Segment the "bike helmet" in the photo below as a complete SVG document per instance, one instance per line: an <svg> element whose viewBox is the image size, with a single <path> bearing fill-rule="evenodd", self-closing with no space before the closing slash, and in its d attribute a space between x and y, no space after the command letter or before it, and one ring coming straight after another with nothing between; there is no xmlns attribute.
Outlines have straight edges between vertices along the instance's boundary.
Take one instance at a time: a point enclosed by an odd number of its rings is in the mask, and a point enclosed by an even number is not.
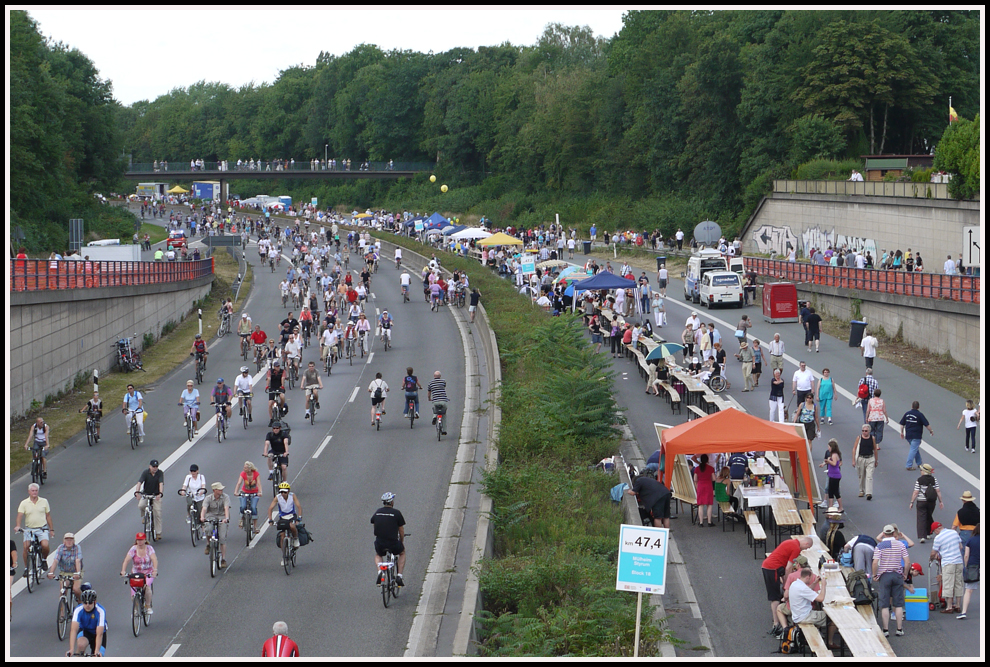
<svg viewBox="0 0 990 667"><path fill-rule="evenodd" d="M217 384L222 384L224 383L224 379L222 377L217 379Z"/></svg>
<svg viewBox="0 0 990 667"><path fill-rule="evenodd" d="M200 333L196 333L195 336L196 339L200 339L201 338L201 334Z"/></svg>
<svg viewBox="0 0 990 667"><path fill-rule="evenodd" d="M281 426L282 426L280 421L274 421L272 424L271 428L279 428L280 430Z"/></svg>
<svg viewBox="0 0 990 667"><path fill-rule="evenodd" d="M241 373L245 373L249 372L249 368L247 366L243 366L239 369Z"/></svg>
<svg viewBox="0 0 990 667"><path fill-rule="evenodd" d="M277 367L280 366L280 362L279 360L275 360L272 365Z"/></svg>
<svg viewBox="0 0 990 667"><path fill-rule="evenodd" d="M192 472L198 472L199 468L197 464L191 464L189 469L191 473Z"/></svg>
<svg viewBox="0 0 990 667"><path fill-rule="evenodd" d="M95 590L90 589L82 592L80 596L82 603L96 603L97 599L97 594Z"/></svg>
<svg viewBox="0 0 990 667"><path fill-rule="evenodd" d="M279 484L278 488L279 492L288 491L290 491L291 487L291 485L287 482L283 482Z"/></svg>
<svg viewBox="0 0 990 667"><path fill-rule="evenodd" d="M385 492L381 497L382 503L393 503L395 495L390 492Z"/></svg>
<svg viewBox="0 0 990 667"><path fill-rule="evenodd" d="M92 590L92 586L89 582L85 582L80 585L80 592L83 593L87 591Z"/></svg>

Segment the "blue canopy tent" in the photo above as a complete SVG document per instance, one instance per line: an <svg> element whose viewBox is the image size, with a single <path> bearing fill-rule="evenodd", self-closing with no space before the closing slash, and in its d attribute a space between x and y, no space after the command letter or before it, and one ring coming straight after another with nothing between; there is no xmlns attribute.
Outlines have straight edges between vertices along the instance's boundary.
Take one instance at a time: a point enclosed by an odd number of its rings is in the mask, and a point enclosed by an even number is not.
<svg viewBox="0 0 990 667"><path fill-rule="evenodd" d="M441 230L444 236L448 236L468 228L463 225L452 225L447 227L446 227Z"/></svg>
<svg viewBox="0 0 990 667"><path fill-rule="evenodd" d="M574 311L578 292L583 291L611 289L628 289L636 287L636 281L629 280L605 271L602 271L597 274L585 280L573 284L575 297L572 301L572 312Z"/></svg>
<svg viewBox="0 0 990 667"><path fill-rule="evenodd" d="M409 220L404 223L406 227L414 227L417 222L425 222L425 219L421 216L419 217L413 218Z"/></svg>
<svg viewBox="0 0 990 667"><path fill-rule="evenodd" d="M435 213L425 220L424 229L442 229L450 224L449 221L436 211Z"/></svg>

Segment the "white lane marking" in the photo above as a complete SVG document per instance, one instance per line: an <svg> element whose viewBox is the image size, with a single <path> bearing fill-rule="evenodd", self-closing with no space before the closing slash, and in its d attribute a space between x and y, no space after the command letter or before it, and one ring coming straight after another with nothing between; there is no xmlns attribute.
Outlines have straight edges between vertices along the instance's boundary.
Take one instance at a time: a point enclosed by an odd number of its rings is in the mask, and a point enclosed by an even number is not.
<svg viewBox="0 0 990 667"><path fill-rule="evenodd" d="M128 504L135 501L133 490L128 490L121 496L82 528L75 531L76 543L81 544L83 540L96 531L114 515ZM200 425L199 434L182 445L160 464L159 469L164 472L197 444L216 423L216 414L211 419ZM10 593L15 596L27 588L23 577L15 581ZM258 374L252 378L252 385L256 384L268 371ZM235 398L232 405L239 399Z"/></svg>
<svg viewBox="0 0 990 667"><path fill-rule="evenodd" d="M934 458L964 481L972 486L982 488L980 480L933 446L922 440L920 450ZM857 396L836 384L833 390L851 402ZM708 317L729 329L735 331L735 326L713 315L709 312ZM697 306L683 304L671 298L667 303L675 305L689 311L695 309ZM785 353L784 359L795 366L799 366L799 360ZM892 429L898 438L900 434L896 423L885 425L885 428ZM823 376L812 368L815 377L819 379ZM747 339L751 340L756 337L748 334Z"/></svg>
<svg viewBox="0 0 990 667"><path fill-rule="evenodd" d="M324 440L320 446L316 451L312 457L314 459L318 458L324 449L329 443L333 436L329 434Z"/></svg>
<svg viewBox="0 0 990 667"><path fill-rule="evenodd" d="M247 548L252 549L258 544L264 534L267 530L269 526L268 522L263 520L262 522L262 527L259 529L251 543Z"/></svg>
<svg viewBox="0 0 990 667"><path fill-rule="evenodd" d="M380 309L376 307L376 319L380 314Z"/></svg>
<svg viewBox="0 0 990 667"><path fill-rule="evenodd" d="M376 296L375 293L371 292L370 295L371 299L376 300ZM376 313L378 309L376 307Z"/></svg>
<svg viewBox="0 0 990 667"><path fill-rule="evenodd" d="M355 387L349 399L348 403L353 403L355 400L357 395L360 388L361 387Z"/></svg>
<svg viewBox="0 0 990 667"><path fill-rule="evenodd" d="M165 653L163 657L166 658L172 658L182 644L172 644Z"/></svg>
<svg viewBox="0 0 990 667"><path fill-rule="evenodd" d="M370 364L372 361L373 357L375 353L373 352L371 352L368 357L366 364Z"/></svg>

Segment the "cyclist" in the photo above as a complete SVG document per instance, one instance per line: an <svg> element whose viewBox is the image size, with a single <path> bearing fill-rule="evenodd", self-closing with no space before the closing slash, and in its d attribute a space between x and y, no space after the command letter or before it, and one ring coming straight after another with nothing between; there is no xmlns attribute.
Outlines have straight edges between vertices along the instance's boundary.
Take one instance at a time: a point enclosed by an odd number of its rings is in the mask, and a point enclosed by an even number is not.
<svg viewBox="0 0 990 667"><path fill-rule="evenodd" d="M49 552L49 535L55 533L48 500L39 496L39 485L31 482L28 486L28 497L19 504L15 524L15 532L21 532L22 521L24 525L23 532L24 577L28 577L29 549L35 535L39 539L42 551L42 569L48 569L47 560Z"/></svg>
<svg viewBox="0 0 990 667"><path fill-rule="evenodd" d="M368 347L367 337L370 333L371 325L363 312L360 315L355 327L358 334L360 343L363 351L366 351Z"/></svg>
<svg viewBox="0 0 990 667"><path fill-rule="evenodd" d="M261 329L260 325L255 325L253 333L251 335L251 339L255 347L255 358L262 356L263 357L265 344L267 340L267 334Z"/></svg>
<svg viewBox="0 0 990 667"><path fill-rule="evenodd" d="M447 404L449 400L446 394L446 380L442 379L440 370L434 372L433 379L427 386L428 400L433 402L433 423L435 426L437 419L437 415L441 415L445 417L447 412ZM445 422L442 434L446 435Z"/></svg>
<svg viewBox="0 0 990 667"><path fill-rule="evenodd" d="M305 418L309 418L311 404L315 404L316 409L319 409L319 398L318 389L323 389L322 381L316 368L314 361L309 361L306 369L303 373L301 384L306 393L307 399L306 398Z"/></svg>
<svg viewBox="0 0 990 667"><path fill-rule="evenodd" d="M59 575L76 575L72 585L75 598L78 602L81 594L82 560L81 548L76 544L74 534L68 531L63 538L63 543L58 546L52 555L52 562L48 572L48 579L54 579L57 569Z"/></svg>
<svg viewBox="0 0 990 667"><path fill-rule="evenodd" d="M152 584L158 572L158 561L154 547L148 544L146 534L139 531L135 536L135 543L127 552L121 566L121 577L127 576L128 565L130 564L134 573L144 574L146 578L144 590L146 610L148 614L152 614ZM131 589L131 597L135 591Z"/></svg>
<svg viewBox="0 0 990 667"><path fill-rule="evenodd" d="M220 568L226 568L225 552L229 519L229 512L230 500L228 495L223 493L224 485L218 481L211 484L212 493L205 498L200 513L200 520L204 523L210 520L220 519L217 530L221 556ZM209 553L209 544L208 542L204 553Z"/></svg>
<svg viewBox="0 0 990 667"><path fill-rule="evenodd" d="M135 416L137 421L139 434L139 441L143 443L145 434L143 427L143 396L140 392L136 391L133 384L128 384L127 389L122 402L122 413L128 416L127 423L129 427L131 417Z"/></svg>
<svg viewBox="0 0 990 667"><path fill-rule="evenodd" d="M293 279L290 286L290 290L293 304L294 307L297 307L301 302L301 290L300 283L298 279Z"/></svg>
<svg viewBox="0 0 990 667"><path fill-rule="evenodd" d="M96 431L96 440L99 441L100 437L100 427L103 410L103 404L98 391L94 391L93 396L87 403L85 407L79 410L79 413L86 412L87 416L95 420Z"/></svg>
<svg viewBox="0 0 990 667"><path fill-rule="evenodd" d="M301 359L301 347L302 343L296 333L292 333L285 344L283 350L286 363L292 365L298 375ZM289 367L287 364L286 371L289 372Z"/></svg>
<svg viewBox="0 0 990 667"><path fill-rule="evenodd" d="M335 363L337 359L337 347L339 343L339 331L332 323L328 323L321 336L320 344L321 346L321 361L325 361L328 354L332 355L332 361Z"/></svg>
<svg viewBox="0 0 990 667"><path fill-rule="evenodd" d="M250 395L253 388L252 379L249 375L249 368L243 365L240 370L241 374L235 378L234 389L237 396L241 398L242 404L240 410L240 415L247 413L249 422L253 422L252 409L252 404Z"/></svg>
<svg viewBox="0 0 990 667"><path fill-rule="evenodd" d="M402 257L402 253L401 248L397 246L395 249L395 258L396 268L399 269L401 262Z"/></svg>
<svg viewBox="0 0 990 667"><path fill-rule="evenodd" d="M288 279L283 279L279 286L282 299L283 308L289 296L290 284Z"/></svg>
<svg viewBox="0 0 990 667"><path fill-rule="evenodd" d="M410 400L414 400L415 412L415 418L419 419L419 403L418 390L422 388L417 378L413 373L413 368L408 366L406 375L403 379L403 387L405 394L404 408L403 415L408 417L408 405Z"/></svg>
<svg viewBox="0 0 990 667"><path fill-rule="evenodd" d="M152 459L147 470L143 471L134 490L135 497L139 499L139 516L143 519L147 502L143 496L145 495L154 496L152 506L154 524L156 531L155 540L159 541L163 535L162 510L162 500L164 493L164 473L159 468L159 463L157 459Z"/></svg>
<svg viewBox="0 0 990 667"><path fill-rule="evenodd" d="M280 329L281 343L284 347L289 335L297 330L299 326L299 321L294 317L292 312L289 311L286 318L280 322Z"/></svg>
<svg viewBox="0 0 990 667"><path fill-rule="evenodd" d="M258 501L261 496L261 490L259 482L260 474L253 462L245 461L243 470L238 477L234 492L235 496L241 493L240 508L241 519L238 526L239 530L243 528L243 514L249 503L253 519L252 523L256 533L257 529L257 507Z"/></svg>
<svg viewBox="0 0 990 667"><path fill-rule="evenodd" d="M407 271L403 271L403 272L400 276L400 293L404 296L408 294L411 282L411 276Z"/></svg>
<svg viewBox="0 0 990 667"><path fill-rule="evenodd" d="M196 516L199 516L206 493L206 480L205 476L199 472L199 468L197 464L192 464L180 490L178 495L183 495L186 500L186 511L188 516L190 506L195 506Z"/></svg>
<svg viewBox="0 0 990 667"><path fill-rule="evenodd" d="M375 424L375 410L376 406L381 405L381 415L385 414L384 406L387 392L389 391L389 387L382 378L381 372L378 372L368 388L368 392L372 395L371 421L373 427Z"/></svg>
<svg viewBox="0 0 990 667"><path fill-rule="evenodd" d="M268 459L269 475L268 480L273 479L273 467L276 461L281 468L282 472L282 478L286 479L289 451L289 447L291 443L291 437L281 431L281 422L273 421L271 428L272 430L266 435L265 444L262 455ZM273 456L269 457L270 452Z"/></svg>
<svg viewBox="0 0 990 667"><path fill-rule="evenodd" d="M242 341L242 346L246 347L248 344L248 339L252 332L253 323L248 313L244 312L242 315L237 327L237 331Z"/></svg>
<svg viewBox="0 0 990 667"><path fill-rule="evenodd" d="M278 250L274 247L269 246L268 251L268 260L270 269L274 265L280 264L280 260L281 256Z"/></svg>
<svg viewBox="0 0 990 667"><path fill-rule="evenodd" d="M285 402L283 382L284 376L284 371L279 360L275 359L272 363L272 367L267 372L267 390L269 397L269 425L271 426L276 418L281 417L284 412L287 412L287 406ZM273 412L275 406L277 400L279 404L278 413Z"/></svg>
<svg viewBox="0 0 990 667"><path fill-rule="evenodd" d="M368 296L368 291L365 284L361 283L356 286L355 290L358 296L358 304L363 309Z"/></svg>
<svg viewBox="0 0 990 667"><path fill-rule="evenodd" d="M231 401L233 394L232 390L226 386L223 378L218 378L216 384L211 393L211 405L223 406L228 423L232 414Z"/></svg>
<svg viewBox="0 0 990 667"><path fill-rule="evenodd" d="M232 299L228 297L221 307L220 312L223 320L226 320L229 326L230 319L233 317L234 309Z"/></svg>
<svg viewBox="0 0 990 667"><path fill-rule="evenodd" d="M396 578L398 586L404 586L403 573L406 557L403 543L405 522L401 513L393 507L395 494L386 491L382 496L383 507L378 508L370 519L374 527L375 543L376 585L381 584L381 574L378 568L387 550L397 557L397 569Z"/></svg>
<svg viewBox="0 0 990 667"><path fill-rule="evenodd" d="M184 418L187 413L191 413L193 420L194 435L198 435L198 422L200 418L199 406L200 404L200 395L198 391L194 386L194 383L191 379L186 381L186 388L180 395L180 401L178 405L183 407Z"/></svg>
<svg viewBox="0 0 990 667"><path fill-rule="evenodd" d="M393 323L393 319L385 308L380 316L377 323L381 330L383 341L386 337L391 344L391 330Z"/></svg>
<svg viewBox="0 0 990 667"><path fill-rule="evenodd" d="M358 319L363 312L361 308L356 302L352 302L348 308L348 319L352 322L356 323ZM353 291L356 296L356 291L350 290L348 294Z"/></svg>
<svg viewBox="0 0 990 667"><path fill-rule="evenodd" d="M312 313L308 306L304 306L301 311L300 316L300 322L303 334L305 336L311 333L314 322Z"/></svg>
<svg viewBox="0 0 990 667"><path fill-rule="evenodd" d="M369 267L373 260L369 260L369 263L362 270L360 274L361 279L361 283L364 285L366 290L370 291L371 274L369 270Z"/></svg>
<svg viewBox="0 0 990 667"><path fill-rule="evenodd" d="M40 415L29 430L29 434L24 445L24 450L35 449L40 450L41 454L42 470L42 474L43 478L47 478L47 458L50 434L50 428Z"/></svg>
<svg viewBox="0 0 990 667"><path fill-rule="evenodd" d="M264 348L263 353L268 368L270 369L275 361L280 358L280 351L276 344L274 339L269 339L267 347Z"/></svg>
<svg viewBox="0 0 990 667"><path fill-rule="evenodd" d="M433 281L430 285L431 310L438 311L443 298L443 290L439 281Z"/></svg>
<svg viewBox="0 0 990 667"><path fill-rule="evenodd" d="M274 509L278 506L278 521L277 530L281 531L288 528L293 537L292 546L296 548L300 547L296 522L302 518L302 507L296 494L291 491L291 485L287 482L281 482L279 486L278 493L269 506L267 514L271 516ZM269 519L269 524L274 524L275 520Z"/></svg>
<svg viewBox="0 0 990 667"><path fill-rule="evenodd" d="M190 349L190 355L195 356L197 363L201 358L203 362L203 369L205 370L209 352L208 352L206 344L200 333L196 333L194 342Z"/></svg>
<svg viewBox="0 0 990 667"><path fill-rule="evenodd" d="M66 657L71 657L77 653L83 654L87 647L92 647L94 655L98 653L101 657L105 656L106 650L108 626L106 612L102 605L97 604L97 594L88 582L81 585L81 604L76 607L73 613L69 638L69 649L66 653Z"/></svg>
<svg viewBox="0 0 990 667"><path fill-rule="evenodd" d="M297 644L287 636L288 629L286 623L282 621L277 621L273 626L273 637L269 638L263 646L262 657L300 657L300 653Z"/></svg>

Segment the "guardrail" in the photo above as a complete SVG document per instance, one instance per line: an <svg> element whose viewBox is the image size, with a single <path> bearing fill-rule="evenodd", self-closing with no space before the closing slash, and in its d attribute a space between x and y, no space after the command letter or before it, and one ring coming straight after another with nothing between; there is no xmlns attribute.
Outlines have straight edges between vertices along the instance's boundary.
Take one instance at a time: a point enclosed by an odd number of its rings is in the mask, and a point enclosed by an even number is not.
<svg viewBox="0 0 990 667"><path fill-rule="evenodd" d="M748 257L744 258L747 269L755 270L758 274L793 282L927 298L941 299L980 304L980 278L971 276L947 275L931 273L824 266L814 264Z"/></svg>
<svg viewBox="0 0 990 667"><path fill-rule="evenodd" d="M319 172L323 171L340 172L375 171L379 172L396 171L429 171L435 168L435 163L423 162L374 162L360 163L352 161L350 168L344 168L339 164L333 169L323 166L315 168L307 161L299 161L287 164L283 161L258 161L253 165L243 164L239 167L232 161L204 162L202 168L191 169L188 162L178 161L165 167L162 163L132 163L128 166L127 173L167 174L171 172L204 172L203 176L226 172L279 172L283 171L300 172Z"/></svg>
<svg viewBox="0 0 990 667"><path fill-rule="evenodd" d="M213 258L208 259L167 262L104 261L19 259L10 260L11 292L97 288L102 287L132 286L193 280L212 275L215 271Z"/></svg>
<svg viewBox="0 0 990 667"><path fill-rule="evenodd" d="M917 198L924 199L952 199L948 193L948 183L916 182L851 181L774 179L773 184L773 192L795 194L822 194Z"/></svg>

